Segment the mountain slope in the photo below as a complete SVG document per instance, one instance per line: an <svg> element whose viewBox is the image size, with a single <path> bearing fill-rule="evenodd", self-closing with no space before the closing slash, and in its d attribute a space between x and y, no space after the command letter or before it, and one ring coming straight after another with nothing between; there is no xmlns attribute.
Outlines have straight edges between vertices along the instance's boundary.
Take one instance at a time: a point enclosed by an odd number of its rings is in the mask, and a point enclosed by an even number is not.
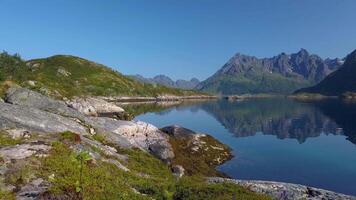
<svg viewBox="0 0 356 200"><path fill-rule="evenodd" d="M158 75L152 78L146 78L140 75L131 75L130 77L140 82L144 83L157 84L162 85L167 87L185 89L194 89L200 82L198 79L194 78L193 78L190 80L186 80L178 79L177 81L173 81L172 79L167 76L163 75Z"/></svg>
<svg viewBox="0 0 356 200"><path fill-rule="evenodd" d="M322 80L322 79L341 65L341 61L328 59L324 60L316 55L309 54L305 49L302 49L297 53L289 55L284 53L271 58L264 58L260 59L253 56L238 54L234 56L219 70L212 76L198 85L197 89L204 91L215 93L231 94L252 93L290 93L300 88L309 86Z"/></svg>
<svg viewBox="0 0 356 200"><path fill-rule="evenodd" d="M162 86L156 86L149 84L143 84L125 76L103 65L74 56L58 55L47 58L24 61L18 56L12 56L3 52L0 56L0 82L9 81L19 84L24 87L28 87L49 95L61 97L68 97L86 95L101 96L155 96L167 94L174 95L187 95L194 92L169 88Z"/></svg>
<svg viewBox="0 0 356 200"><path fill-rule="evenodd" d="M343 65L336 71L327 76L325 79L318 84L312 87L300 89L295 93L318 93L323 95L332 96L338 96L346 92L356 92L356 50L347 56L345 61Z"/></svg>

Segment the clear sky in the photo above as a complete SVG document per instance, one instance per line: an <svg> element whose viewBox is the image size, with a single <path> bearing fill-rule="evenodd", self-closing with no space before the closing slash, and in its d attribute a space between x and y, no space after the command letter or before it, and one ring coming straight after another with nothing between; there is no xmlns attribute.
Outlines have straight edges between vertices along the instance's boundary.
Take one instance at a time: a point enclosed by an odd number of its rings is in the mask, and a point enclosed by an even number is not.
<svg viewBox="0 0 356 200"><path fill-rule="evenodd" d="M117 69L124 74L141 74L148 77L160 74L166 74L175 79L196 77L200 79L207 78L219 68L233 55L238 52L259 57L268 57L283 52L289 53L298 51L301 47L324 57L343 57L356 48L356 0L199 0L128 0L124 1L114 0L0 0L0 48L11 53L20 53L25 59L45 57L57 54L71 54L95 61Z"/></svg>

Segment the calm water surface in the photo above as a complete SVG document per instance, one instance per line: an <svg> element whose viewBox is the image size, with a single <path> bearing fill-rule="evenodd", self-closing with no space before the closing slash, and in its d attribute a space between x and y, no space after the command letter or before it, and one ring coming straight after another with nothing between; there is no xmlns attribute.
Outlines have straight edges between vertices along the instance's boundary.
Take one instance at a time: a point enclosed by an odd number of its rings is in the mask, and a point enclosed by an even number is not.
<svg viewBox="0 0 356 200"><path fill-rule="evenodd" d="M287 99L279 99L264 99L230 102L225 100L191 103L168 107L157 104L137 106L142 112L146 110L146 114L140 114L137 119L149 122L159 127L176 124L201 132L208 133L232 148L235 157L217 168L234 178L279 181L297 183L331 190L348 194L356 195L356 104L346 103L336 100L332 100L310 103L302 103Z"/></svg>

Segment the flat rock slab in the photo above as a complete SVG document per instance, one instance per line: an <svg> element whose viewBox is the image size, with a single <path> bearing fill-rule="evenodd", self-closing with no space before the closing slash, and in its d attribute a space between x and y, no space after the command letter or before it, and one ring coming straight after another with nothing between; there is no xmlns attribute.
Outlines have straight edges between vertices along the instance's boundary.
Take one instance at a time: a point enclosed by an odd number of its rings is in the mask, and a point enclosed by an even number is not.
<svg viewBox="0 0 356 200"><path fill-rule="evenodd" d="M12 129L21 128L36 132L47 133L56 133L60 132L69 131L85 135L87 132L86 128L70 118L63 117L63 116L37 109L26 106L16 105L5 103L0 103L0 129Z"/></svg>
<svg viewBox="0 0 356 200"><path fill-rule="evenodd" d="M42 153L44 152L48 152L51 148L50 146L44 145L34 145L26 144L22 144L20 145L13 146L2 148L0 150L0 155L5 161L9 161L14 160L24 159L33 155L40 152Z"/></svg>
<svg viewBox="0 0 356 200"><path fill-rule="evenodd" d="M79 118L80 120L84 116L75 110L69 107L62 101L52 99L39 93L25 88L13 87L9 89L8 88L6 95L5 101L11 104L25 106L38 109L41 110L46 111L60 115L75 118Z"/></svg>
<svg viewBox="0 0 356 200"><path fill-rule="evenodd" d="M231 179L215 177L212 177L207 180L212 183L221 183L225 182L237 184L247 188L254 192L268 195L278 200L293 200L297 199L316 200L356 200L356 197L346 195L326 190L315 188L297 184L267 181L242 180Z"/></svg>

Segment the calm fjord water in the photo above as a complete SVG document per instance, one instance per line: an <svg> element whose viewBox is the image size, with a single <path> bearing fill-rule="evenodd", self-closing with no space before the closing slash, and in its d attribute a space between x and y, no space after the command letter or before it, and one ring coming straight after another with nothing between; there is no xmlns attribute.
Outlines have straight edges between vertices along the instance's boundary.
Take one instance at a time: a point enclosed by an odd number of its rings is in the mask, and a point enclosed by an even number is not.
<svg viewBox="0 0 356 200"><path fill-rule="evenodd" d="M149 122L159 127L176 124L186 127L199 132L208 133L232 148L235 157L217 168L234 178L277 181L297 183L322 188L347 194L356 195L356 104L342 102L338 100L330 100L311 103L303 103L281 98L261 99L231 102L226 100L212 101L179 105L172 107L163 107L157 104L148 106L148 113L139 115L136 119ZM142 110L146 110L142 104Z"/></svg>

